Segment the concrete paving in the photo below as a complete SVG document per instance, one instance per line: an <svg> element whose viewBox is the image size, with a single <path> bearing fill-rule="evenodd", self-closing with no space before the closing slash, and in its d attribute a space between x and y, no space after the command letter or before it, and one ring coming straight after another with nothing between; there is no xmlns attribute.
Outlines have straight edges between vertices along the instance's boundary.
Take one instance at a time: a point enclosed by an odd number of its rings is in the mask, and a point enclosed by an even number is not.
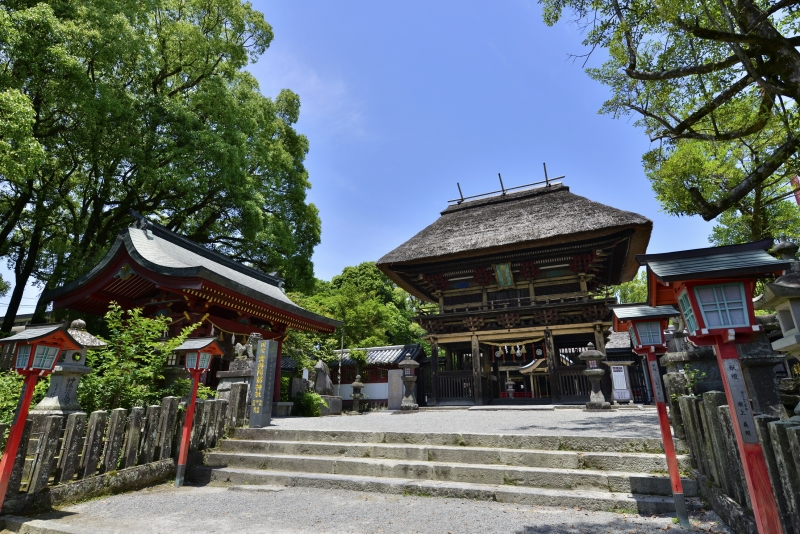
<svg viewBox="0 0 800 534"><path fill-rule="evenodd" d="M688 533L674 524L670 516L644 517L638 515L589 511L573 508L554 508L459 499L302 488L287 488L280 486L186 487L178 489L166 484L141 491L104 498L67 507L62 510L28 518L9 518L6 527L21 534L204 533L351 533L556 534L601 533ZM730 534L728 530L712 512L692 516L694 528L701 531Z"/></svg>
<svg viewBox="0 0 800 534"><path fill-rule="evenodd" d="M642 437L661 438L656 410L624 410L604 412L588 412L578 409L536 410L520 411L512 410L479 411L463 409L425 410L409 413L381 411L358 415L331 416L318 418L306 418L294 417L273 419L273 425L278 428L289 429L316 430L440 433L486 433L536 435Z"/></svg>

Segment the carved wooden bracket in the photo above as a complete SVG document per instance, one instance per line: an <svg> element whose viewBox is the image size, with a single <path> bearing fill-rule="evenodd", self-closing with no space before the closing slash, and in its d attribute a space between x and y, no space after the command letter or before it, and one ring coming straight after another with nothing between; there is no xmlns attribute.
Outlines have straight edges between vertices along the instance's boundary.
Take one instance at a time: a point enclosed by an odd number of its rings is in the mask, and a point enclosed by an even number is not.
<svg viewBox="0 0 800 534"><path fill-rule="evenodd" d="M541 310L539 311L534 311L533 314L534 319L537 323L545 325L549 325L557 323L559 319L559 314L558 310Z"/></svg>
<svg viewBox="0 0 800 534"><path fill-rule="evenodd" d="M510 329L514 327L519 323L520 319L519 313L501 313L496 316L496 320L498 324L507 329Z"/></svg>
<svg viewBox="0 0 800 534"><path fill-rule="evenodd" d="M464 327L471 331L480 330L484 325L484 318L479 316L473 316L471 317L467 317L462 319L462 324L463 322Z"/></svg>

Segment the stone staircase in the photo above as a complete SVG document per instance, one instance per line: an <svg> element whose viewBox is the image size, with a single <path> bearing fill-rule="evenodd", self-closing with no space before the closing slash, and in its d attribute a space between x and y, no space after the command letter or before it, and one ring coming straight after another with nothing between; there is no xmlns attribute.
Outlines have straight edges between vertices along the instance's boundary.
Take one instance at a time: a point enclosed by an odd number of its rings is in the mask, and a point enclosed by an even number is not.
<svg viewBox="0 0 800 534"><path fill-rule="evenodd" d="M204 453L204 465L193 469L189 475L195 482L236 485L277 485L348 489L361 491L468 498L534 505L655 514L674 512L671 488L660 440L646 438L375 432L269 429L236 429L232 438L223 440L218 448ZM686 497L697 497L695 480L683 479L683 486ZM689 468L689 456L678 456L682 471ZM692 498L689 507L700 507L700 502Z"/></svg>

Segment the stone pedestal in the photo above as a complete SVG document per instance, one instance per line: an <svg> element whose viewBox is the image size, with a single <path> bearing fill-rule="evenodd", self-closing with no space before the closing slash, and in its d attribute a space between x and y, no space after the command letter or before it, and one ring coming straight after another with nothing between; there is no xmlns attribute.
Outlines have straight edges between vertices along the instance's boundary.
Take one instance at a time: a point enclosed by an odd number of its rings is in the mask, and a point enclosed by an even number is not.
<svg viewBox="0 0 800 534"><path fill-rule="evenodd" d="M322 395L322 397L326 402L328 406L326 407L321 407L321 416L334 415L342 415L342 398L338 396L330 396Z"/></svg>
<svg viewBox="0 0 800 534"><path fill-rule="evenodd" d="M221 371L217 372L217 377L219 381L217 389L217 398L228 400L230 395L230 390L233 383L245 383L251 386L254 373L255 363L255 359L237 359L232 361L227 371ZM248 405L250 400L250 393L248 390Z"/></svg>
<svg viewBox="0 0 800 534"><path fill-rule="evenodd" d="M388 410L400 410L403 396L403 386L402 379L403 371L399 369L393 369L388 371Z"/></svg>
<svg viewBox="0 0 800 534"><path fill-rule="evenodd" d="M81 376L90 373L91 369L82 363L72 364L67 360L76 356L80 356L80 362L85 362L85 349L84 351L68 352L62 364L56 366L52 374L48 391L44 398L30 411L30 415L59 415L64 416L74 413L83 411L78 401L77 390Z"/></svg>
<svg viewBox="0 0 800 534"><path fill-rule="evenodd" d="M774 368L785 361L786 355L773 351L770 341L765 334L761 334L754 343L736 345L746 384L748 393L752 402L754 413L760 413L772 417L780 418L784 416L784 412Z"/></svg>
<svg viewBox="0 0 800 534"><path fill-rule="evenodd" d="M705 377L696 384L693 394L700 395L708 391L723 391L723 386L718 363L713 347L707 346L698 347L689 342L684 332L676 332L668 343L668 352L663 355L659 361L666 369L668 373L682 373L687 366L705 373ZM683 391L678 393L680 396L687 393Z"/></svg>
<svg viewBox="0 0 800 534"><path fill-rule="evenodd" d="M294 404L293 402L274 402L272 409L272 417L287 417L291 415L292 408Z"/></svg>

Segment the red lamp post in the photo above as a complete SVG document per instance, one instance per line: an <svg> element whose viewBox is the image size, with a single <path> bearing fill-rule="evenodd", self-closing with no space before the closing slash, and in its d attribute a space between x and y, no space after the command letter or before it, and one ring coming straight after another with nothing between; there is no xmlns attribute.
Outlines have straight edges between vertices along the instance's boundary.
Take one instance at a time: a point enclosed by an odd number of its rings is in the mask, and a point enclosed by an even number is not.
<svg viewBox="0 0 800 534"><path fill-rule="evenodd" d="M68 332L66 324L60 323L30 326L23 331L7 338L0 340L0 344L16 344L15 355L15 370L25 377L22 393L0 464L0 512L4 501L15 460L20 443L36 383L39 377L48 375L52 372L63 350L78 350L82 348Z"/></svg>
<svg viewBox="0 0 800 534"><path fill-rule="evenodd" d="M185 417L176 472L175 487L183 486L191 436L199 379L202 373L208 370L213 356L222 356L224 353L217 343L214 337L188 339L173 351L182 355L185 369L190 373L192 384L192 389L190 401Z"/></svg>
<svg viewBox="0 0 800 534"><path fill-rule="evenodd" d="M678 303L691 342L697 345L714 346L729 407L757 527L761 534L778 534L783 532L780 521L774 492L769 479L764 453L760 445L735 343L747 343L763 329L755 321L752 298L756 279L766 274L779 274L790 266L789 261L776 259L765 252L773 245L772 239L741 245L684 251L666 254L637 256L637 260L648 269L650 305ZM673 288L670 297L667 288Z"/></svg>
<svg viewBox="0 0 800 534"><path fill-rule="evenodd" d="M667 413L664 392L658 367L657 356L668 352L664 332L668 325L669 318L681 315L671 306L652 307L648 306L627 306L614 308L615 317L629 329L634 352L646 357L656 404L660 427L668 469L670 476L678 521L684 528L690 528L687 509L670 425Z"/></svg>

